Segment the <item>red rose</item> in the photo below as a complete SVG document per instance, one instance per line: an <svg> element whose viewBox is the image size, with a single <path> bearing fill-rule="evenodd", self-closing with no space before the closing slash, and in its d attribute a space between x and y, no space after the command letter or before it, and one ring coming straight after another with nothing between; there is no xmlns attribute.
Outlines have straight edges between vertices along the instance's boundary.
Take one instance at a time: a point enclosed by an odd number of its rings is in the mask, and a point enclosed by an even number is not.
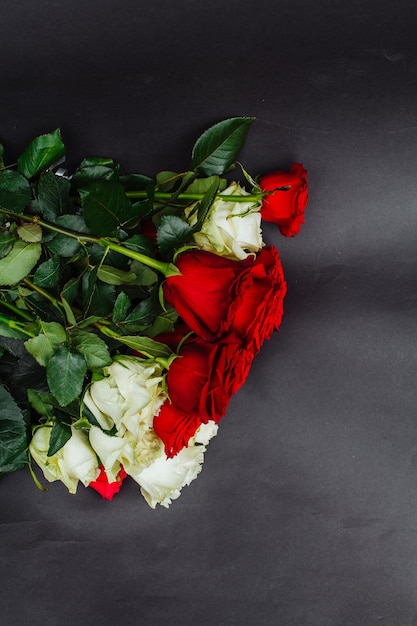
<svg viewBox="0 0 417 626"><path fill-rule="evenodd" d="M171 303L190 329L203 339L213 341L230 333L237 335L246 348L256 353L265 339L270 337L274 329L278 329L283 314L283 301L286 291L286 285L277 250L272 245L262 250L255 258L249 257L243 261L232 260L201 250L189 250L179 255L176 264L182 275L168 277L164 284L164 295L167 301Z"/></svg>
<svg viewBox="0 0 417 626"><path fill-rule="evenodd" d="M288 190L278 190L264 197L261 209L261 216L266 221L276 223L282 235L289 237L296 235L300 230L301 226L304 221L304 213L308 200L308 194L307 173L302 164L293 164L288 172L282 171L277 171L264 176L260 181L260 186L263 191L273 191L280 187L290 186Z"/></svg>
<svg viewBox="0 0 417 626"><path fill-rule="evenodd" d="M100 473L98 477L94 482L90 482L88 486L96 490L103 498L108 500L112 500L114 495L120 491L123 480L125 479L127 475L123 467L119 470L116 481L109 483L106 473L102 465L100 468Z"/></svg>
<svg viewBox="0 0 417 626"><path fill-rule="evenodd" d="M160 412L154 419L154 430L165 444L165 448L167 456L173 456L186 445L201 424L212 420L217 423L225 413L231 396L239 389L246 379L253 359L253 353L243 349L240 341L234 335L229 335L216 342L208 342L194 336L186 340L180 349L178 358L173 361L167 373L167 385L169 398L162 407Z"/></svg>
<svg viewBox="0 0 417 626"><path fill-rule="evenodd" d="M254 261L250 271L244 273L239 285L239 297L234 308L234 314L231 329L244 340L246 348L255 354L259 351L263 342L271 337L274 330L278 330L283 316L283 302L286 292L286 284L282 267L277 249L273 246L268 246L259 253Z"/></svg>
<svg viewBox="0 0 417 626"><path fill-rule="evenodd" d="M241 276L252 264L251 258L241 261L231 260L209 252L200 250L189 250L179 255L175 263L181 274L177 276L171 276L166 279L163 286L164 295L167 301L173 305L177 312L191 330L204 339L212 341L229 331L230 304L234 296L235 285L239 282Z"/></svg>
<svg viewBox="0 0 417 626"><path fill-rule="evenodd" d="M178 358L173 361L167 373L167 383L170 400L180 409L188 413L197 411L204 423L211 419L217 422L224 415L231 396L241 387L247 377L253 358L253 354L243 349L240 342L232 335L228 335L217 342L208 342L194 336L186 340L180 349Z"/></svg>
<svg viewBox="0 0 417 626"><path fill-rule="evenodd" d="M154 429L159 438L164 442L166 457L173 457L182 449L187 446L190 439L202 423L200 417L195 413L189 414L182 411L167 400L162 406L160 412L154 419Z"/></svg>

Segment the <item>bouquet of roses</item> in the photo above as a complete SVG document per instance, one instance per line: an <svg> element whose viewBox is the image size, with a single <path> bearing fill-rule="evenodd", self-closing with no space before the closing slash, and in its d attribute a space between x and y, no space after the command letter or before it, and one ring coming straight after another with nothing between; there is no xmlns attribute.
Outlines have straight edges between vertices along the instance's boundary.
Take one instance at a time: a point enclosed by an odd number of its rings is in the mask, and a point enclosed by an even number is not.
<svg viewBox="0 0 417 626"><path fill-rule="evenodd" d="M301 164L294 164L288 172L276 171L256 181L239 165L246 187L228 177L253 119L240 117L225 120L208 129L193 146L190 169L185 172L162 171L153 178L140 174L124 174L111 158L85 158L70 177L61 167L65 150L59 130L35 138L13 165L5 165L0 147L0 475L28 467L38 487L44 490L32 466L37 463L47 481L61 480L72 494L80 481L111 500L127 475L136 480L149 506L168 506L199 473L209 441L216 433L231 397L242 385L262 344L280 325L286 286L278 251L262 241L261 219L275 222L284 236L294 236L300 229L307 200L306 172Z"/></svg>

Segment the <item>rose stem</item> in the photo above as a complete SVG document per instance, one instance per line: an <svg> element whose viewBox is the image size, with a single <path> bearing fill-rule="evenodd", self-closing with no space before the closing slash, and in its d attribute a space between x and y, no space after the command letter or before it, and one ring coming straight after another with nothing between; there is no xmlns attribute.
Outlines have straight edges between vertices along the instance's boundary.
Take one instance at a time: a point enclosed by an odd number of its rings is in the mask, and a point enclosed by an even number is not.
<svg viewBox="0 0 417 626"><path fill-rule="evenodd" d="M140 262L162 273L167 277L181 274L179 271L172 263L160 261L137 252L117 243L106 237L100 237L78 232L55 225L40 219L39 216L32 216L25 214L19 214L0 208L0 213L19 219L38 224L48 230L76 239L81 243L94 243L104 248L108 248L132 259Z"/></svg>

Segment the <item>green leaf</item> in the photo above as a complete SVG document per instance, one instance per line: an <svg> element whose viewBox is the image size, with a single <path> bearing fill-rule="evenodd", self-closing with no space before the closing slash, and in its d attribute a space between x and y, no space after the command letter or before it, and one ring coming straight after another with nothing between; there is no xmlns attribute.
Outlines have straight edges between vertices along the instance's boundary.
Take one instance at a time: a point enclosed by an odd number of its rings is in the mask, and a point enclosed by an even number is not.
<svg viewBox="0 0 417 626"><path fill-rule="evenodd" d="M178 315L174 307L166 303L166 309L157 316L154 321L151 327L146 329L146 333L148 337L155 338L158 334L166 332L170 332L174 330L176 321L178 320Z"/></svg>
<svg viewBox="0 0 417 626"><path fill-rule="evenodd" d="M72 257L80 250L81 245L77 239L63 234L58 234L52 241L48 242L47 247L51 253L66 257ZM56 224L70 230L80 233L87 233L88 229L84 221L81 216L68 214L57 218L55 221Z"/></svg>
<svg viewBox="0 0 417 626"><path fill-rule="evenodd" d="M151 178L145 175L141 174L129 174L120 177L120 181L126 190L135 191L141 190L145 190L148 192L148 196L152 198L154 190L155 185L155 181Z"/></svg>
<svg viewBox="0 0 417 626"><path fill-rule="evenodd" d="M81 279L84 316L85 317L91 306L94 292L96 288L97 276L97 268L91 268L84 272Z"/></svg>
<svg viewBox="0 0 417 626"><path fill-rule="evenodd" d="M48 451L46 456L50 457L57 453L67 442L71 437L71 429L70 425L65 423L58 420L55 420L52 427Z"/></svg>
<svg viewBox="0 0 417 626"><path fill-rule="evenodd" d="M27 335L23 333L16 329L12 328L7 324L1 321L0 322L0 336L18 339L26 339Z"/></svg>
<svg viewBox="0 0 417 626"><path fill-rule="evenodd" d="M81 354L70 352L66 347L60 347L49 360L47 366L47 380L50 391L55 397L61 406L65 406L80 396L83 387L84 379L87 369L86 361Z"/></svg>
<svg viewBox="0 0 417 626"><path fill-rule="evenodd" d="M136 274L132 271L128 272L120 270L111 266L103 264L98 267L97 275L98 279L105 283L112 285L121 285L127 283L133 282L136 278Z"/></svg>
<svg viewBox="0 0 417 626"><path fill-rule="evenodd" d="M156 174L156 186L159 192L168 192L172 190L178 182L178 173L171 171L162 171Z"/></svg>
<svg viewBox="0 0 417 626"><path fill-rule="evenodd" d="M105 317L111 313L113 309L116 296L116 291L114 286L103 283L97 282L93 291L89 309L89 313L103 317Z"/></svg>
<svg viewBox="0 0 417 626"><path fill-rule="evenodd" d="M124 254L109 249L94 243L89 245L89 255L90 265L99 265L105 262L106 264L121 270L127 271L132 261Z"/></svg>
<svg viewBox="0 0 417 626"><path fill-rule="evenodd" d="M105 167L109 169L114 170L119 167L112 158L106 157L87 157L82 161L77 169L77 172L81 170L86 168L98 166Z"/></svg>
<svg viewBox="0 0 417 626"><path fill-rule="evenodd" d="M192 168L207 176L215 174L221 175L233 164L244 142L249 127L255 118L237 117L219 122L204 132L195 144L192 153Z"/></svg>
<svg viewBox="0 0 417 626"><path fill-rule="evenodd" d="M60 310L56 308L53 304L44 298L41 294L36 293L32 293L25 297L25 303L30 310L35 312L37 316L44 320L48 322L53 322L61 323L63 318Z"/></svg>
<svg viewBox="0 0 417 626"><path fill-rule="evenodd" d="M27 243L21 240L16 240L10 253L5 257L0 260L0 285L15 285L28 275L38 261L40 257L42 249L40 243Z"/></svg>
<svg viewBox="0 0 417 626"><path fill-rule="evenodd" d="M61 293L61 298L66 300L70 306L77 297L81 281L81 277L77 277L69 280L64 286Z"/></svg>
<svg viewBox="0 0 417 626"><path fill-rule="evenodd" d="M133 284L148 287L154 284L158 281L158 274L150 268L146 266L142 263L138 261L133 261L131 265L131 270L136 274L136 278Z"/></svg>
<svg viewBox="0 0 417 626"><path fill-rule="evenodd" d="M44 367L47 365L49 358L53 355L54 351L51 347L45 335L41 334L35 337L31 338L25 342L25 346L29 354L35 358L38 363Z"/></svg>
<svg viewBox="0 0 417 626"><path fill-rule="evenodd" d="M77 323L76 316L75 318L74 312L65 297L61 296L61 303L63 307L65 314L65 316L69 325L74 325L74 327Z"/></svg>
<svg viewBox="0 0 417 626"><path fill-rule="evenodd" d="M85 404L83 404L82 407L82 411L83 415L90 425L101 427L99 423L92 412L91 412Z"/></svg>
<svg viewBox="0 0 417 626"><path fill-rule="evenodd" d="M86 417L82 417L77 420L77 421L72 423L72 427L76 429L77 430L88 430L91 428L91 424L87 418Z"/></svg>
<svg viewBox="0 0 417 626"><path fill-rule="evenodd" d="M0 232L0 258L6 257L11 250L16 239L12 233L5 231Z"/></svg>
<svg viewBox="0 0 417 626"><path fill-rule="evenodd" d="M60 159L65 155L65 147L62 141L60 130L57 129L51 133L40 136L33 140L18 159L18 171L27 178L32 178L46 169Z"/></svg>
<svg viewBox="0 0 417 626"><path fill-rule="evenodd" d="M25 347L28 353L35 358L38 363L44 367L45 367L57 348L66 342L67 338L65 330L62 325L55 322L40 322L40 334L32 338L28 339L25 343Z"/></svg>
<svg viewBox="0 0 417 626"><path fill-rule="evenodd" d="M134 309L125 319L126 324L138 324L145 327L151 324L154 320L156 316L159 311L159 307L153 298L149 298L141 301Z"/></svg>
<svg viewBox="0 0 417 626"><path fill-rule="evenodd" d="M26 222L17 227L16 231L20 239L26 242L31 243L36 243L42 241L42 229L38 224L34 223L26 223Z"/></svg>
<svg viewBox="0 0 417 626"><path fill-rule="evenodd" d="M15 213L21 214L31 201L31 190L29 182L21 175L17 172L12 170L5 170L0 173L0 206L4 209L9 210Z"/></svg>
<svg viewBox="0 0 417 626"><path fill-rule="evenodd" d="M70 181L61 176L57 176L53 172L47 171L40 179L38 185L38 199L39 209L46 220L54 222L56 218L66 213L68 208L69 194L71 185Z"/></svg>
<svg viewBox="0 0 417 626"><path fill-rule="evenodd" d="M167 318L162 315L158 315L155 319L151 327L146 329L146 332L149 337L153 338L162 333L170 332L174 331L175 325L171 320Z"/></svg>
<svg viewBox="0 0 417 626"><path fill-rule="evenodd" d="M50 392L37 391L33 389L27 389L27 396L32 408L41 415L51 416L55 416L62 413L61 408L56 399ZM80 405L79 398L65 406L65 416L69 415L75 418L78 418L80 414ZM57 409L59 410L52 410Z"/></svg>
<svg viewBox="0 0 417 626"><path fill-rule="evenodd" d="M49 399L53 396L49 394L42 393L32 389L27 389L27 397L30 404L36 413L43 416L47 416L48 420L52 419L53 413L53 406Z"/></svg>
<svg viewBox="0 0 417 626"><path fill-rule="evenodd" d="M87 270L83 275L82 280L82 293L84 317L88 314L97 315L104 317L112 312L116 296L115 286L96 281L97 279L97 268Z"/></svg>
<svg viewBox="0 0 417 626"><path fill-rule="evenodd" d="M34 284L43 287L51 287L57 284L59 278L60 272L60 260L58 256L54 256L41 264L39 266L36 270L33 280Z"/></svg>
<svg viewBox="0 0 417 626"><path fill-rule="evenodd" d="M78 323L78 327L79 329L86 328L91 325L97 324L95 323L98 322L103 322L103 318L100 316L92 315L81 319Z"/></svg>
<svg viewBox="0 0 417 626"><path fill-rule="evenodd" d="M153 240L148 237L141 235L134 235L134 236L124 241L123 244L125 247L145 255L153 257L155 252L154 248L154 244Z"/></svg>
<svg viewBox="0 0 417 626"><path fill-rule="evenodd" d="M118 180L118 172L111 168L105 166L99 165L91 165L93 166L86 167L78 171L74 176L73 181L75 186L79 187L87 185L89 183L98 179L109 180Z"/></svg>
<svg viewBox="0 0 417 626"><path fill-rule="evenodd" d="M166 358L172 357L173 353L168 346L147 337L133 336L120 336L118 339L119 342L127 346L149 358L155 358L159 357Z"/></svg>
<svg viewBox="0 0 417 626"><path fill-rule="evenodd" d="M84 186L90 182L98 179L113 180L118 180L119 176L120 166L111 159L105 158L87 158L82 161L73 178L73 184L77 187Z"/></svg>
<svg viewBox="0 0 417 626"><path fill-rule="evenodd" d="M213 177L214 180L207 190L205 194L197 206L197 220L195 224L192 228L193 232L198 232L201 228L206 217L216 197L218 191L219 181L218 177Z"/></svg>
<svg viewBox="0 0 417 626"><path fill-rule="evenodd" d="M22 468L27 462L27 455L26 451L27 443L27 433L25 420L22 412L10 394L3 385L0 385L0 473L12 472Z"/></svg>
<svg viewBox="0 0 417 626"><path fill-rule="evenodd" d="M112 316L112 321L115 323L121 322L125 319L127 312L130 307L131 303L129 298L123 291L118 294L115 302L113 311Z"/></svg>
<svg viewBox="0 0 417 626"><path fill-rule="evenodd" d="M3 168L4 166L4 147L1 143L0 145L0 168Z"/></svg>
<svg viewBox="0 0 417 626"><path fill-rule="evenodd" d="M133 228L138 224L140 220L152 213L153 209L155 186L155 182L153 179L141 174L131 174L120 177L120 182L123 186L125 191L146 191L146 199L134 201L131 206L130 215L130 219L126 220L125 225L126 228Z"/></svg>
<svg viewBox="0 0 417 626"><path fill-rule="evenodd" d="M205 194L215 181L217 181L219 186L218 187L219 192L223 191L227 187L228 181L224 178L220 178L216 175L205 178L200 178L195 180L189 185L185 191L185 193L196 194Z"/></svg>
<svg viewBox="0 0 417 626"><path fill-rule="evenodd" d="M163 215L161 218L161 222L157 232L157 240L159 249L162 255L166 255L174 249L192 238L193 229L189 225L189 224L176 215Z"/></svg>
<svg viewBox="0 0 417 626"><path fill-rule="evenodd" d="M106 343L99 337L93 333L85 331L80 331L74 328L70 333L72 347L84 356L88 369L92 370L102 368L111 364L112 360Z"/></svg>
<svg viewBox="0 0 417 626"><path fill-rule="evenodd" d="M88 228L97 235L102 236L111 235L119 227L132 217L132 209L131 204L125 194L123 186L117 182L102 180L98 180L91 183L86 187L79 190L83 211L84 218Z"/></svg>

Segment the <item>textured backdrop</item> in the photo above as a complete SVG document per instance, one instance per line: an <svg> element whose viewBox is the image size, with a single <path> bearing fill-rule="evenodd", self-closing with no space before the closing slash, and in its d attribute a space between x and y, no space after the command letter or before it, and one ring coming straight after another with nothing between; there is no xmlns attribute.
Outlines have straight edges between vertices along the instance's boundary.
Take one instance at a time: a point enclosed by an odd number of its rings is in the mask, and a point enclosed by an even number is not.
<svg viewBox="0 0 417 626"><path fill-rule="evenodd" d="M176 0L100 0L18 0L0 5L0 139L6 146L9 163L35 135L61 127L68 152L68 168L87 155L114 157L127 170L152 174L161 169L187 168L193 141L211 124L230 116L256 116L240 159L252 174L285 168L300 160L309 171L310 201L303 230L294 240L283 239L274 226L266 225L263 238L279 247L289 287L282 327L257 356L247 383L232 400L217 437L210 445L202 473L168 509L150 510L131 481L110 504L81 486L75 498L60 484L53 484L45 495L36 489L27 471L3 477L0 487L0 524L1 622L6 626L136 625L227 626L417 626L417 181L417 5L412 0L317 0Z"/></svg>

